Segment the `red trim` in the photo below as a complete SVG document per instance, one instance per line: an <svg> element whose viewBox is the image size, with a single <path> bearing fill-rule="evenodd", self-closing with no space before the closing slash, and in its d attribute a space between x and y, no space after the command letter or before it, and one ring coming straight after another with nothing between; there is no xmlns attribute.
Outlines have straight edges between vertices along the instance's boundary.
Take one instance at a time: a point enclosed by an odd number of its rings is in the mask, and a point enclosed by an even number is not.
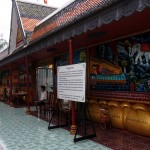
<svg viewBox="0 0 150 150"><path fill-rule="evenodd" d="M142 43L141 46L141 51L146 52L150 52L150 44L146 43Z"/></svg>
<svg viewBox="0 0 150 150"><path fill-rule="evenodd" d="M27 104L28 110L30 110L30 106L29 97L29 70L28 66L29 66L28 60L28 56L26 56L26 83L27 93L27 97L26 95L27 99Z"/></svg>
<svg viewBox="0 0 150 150"><path fill-rule="evenodd" d="M10 64L10 91L9 104L12 104L12 64Z"/></svg>
<svg viewBox="0 0 150 150"><path fill-rule="evenodd" d="M71 103L72 117L72 125L76 125L75 112L75 103L73 100ZM70 55L69 60L70 66L73 62L73 55L72 44L72 40L69 40L69 57Z"/></svg>

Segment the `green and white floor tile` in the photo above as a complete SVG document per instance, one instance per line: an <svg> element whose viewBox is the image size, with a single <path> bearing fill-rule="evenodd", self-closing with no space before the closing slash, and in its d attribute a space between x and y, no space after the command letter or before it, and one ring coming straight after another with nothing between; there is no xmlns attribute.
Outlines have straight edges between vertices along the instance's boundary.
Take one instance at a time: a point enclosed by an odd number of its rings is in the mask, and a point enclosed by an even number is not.
<svg viewBox="0 0 150 150"><path fill-rule="evenodd" d="M70 135L69 131L66 130L61 128L48 131L48 122L42 120L30 115L26 115L25 110L25 108L13 108L1 102L0 103L0 150L110 150L110 148L104 146L94 142L90 140L85 140L80 142L74 143L73 140L74 136Z"/></svg>

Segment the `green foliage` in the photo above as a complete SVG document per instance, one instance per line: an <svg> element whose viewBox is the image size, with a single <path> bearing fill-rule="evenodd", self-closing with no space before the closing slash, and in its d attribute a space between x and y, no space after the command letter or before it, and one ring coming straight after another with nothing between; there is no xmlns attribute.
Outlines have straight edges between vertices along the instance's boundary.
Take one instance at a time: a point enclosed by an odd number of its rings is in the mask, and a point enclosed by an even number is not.
<svg viewBox="0 0 150 150"><path fill-rule="evenodd" d="M0 51L1 51L8 47L8 42L4 39L0 39Z"/></svg>

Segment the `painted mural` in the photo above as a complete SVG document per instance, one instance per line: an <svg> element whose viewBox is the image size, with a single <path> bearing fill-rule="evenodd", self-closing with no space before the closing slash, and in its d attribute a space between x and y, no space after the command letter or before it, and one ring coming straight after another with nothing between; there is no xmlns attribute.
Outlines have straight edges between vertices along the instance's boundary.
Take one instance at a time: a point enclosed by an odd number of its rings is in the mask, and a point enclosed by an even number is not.
<svg viewBox="0 0 150 150"><path fill-rule="evenodd" d="M57 81L57 67L60 66L68 65L69 63L69 53L65 53L61 55L59 55L54 57L54 69L55 83L55 88L57 85L56 86ZM83 49L77 50L73 52L73 64L82 63L82 62L86 62L86 50L84 47Z"/></svg>
<svg viewBox="0 0 150 150"><path fill-rule="evenodd" d="M130 91L135 92L133 91L142 92L149 92L150 90L150 33L146 33L141 35L131 37L110 43L99 45L90 50L89 54L90 56L90 73L91 85L91 89L101 90L122 91Z"/></svg>
<svg viewBox="0 0 150 150"><path fill-rule="evenodd" d="M118 63L122 68L127 78L127 81L131 83L134 91L143 92L149 92L150 90L150 33L146 33L141 35L131 37L118 42L117 48L118 50Z"/></svg>

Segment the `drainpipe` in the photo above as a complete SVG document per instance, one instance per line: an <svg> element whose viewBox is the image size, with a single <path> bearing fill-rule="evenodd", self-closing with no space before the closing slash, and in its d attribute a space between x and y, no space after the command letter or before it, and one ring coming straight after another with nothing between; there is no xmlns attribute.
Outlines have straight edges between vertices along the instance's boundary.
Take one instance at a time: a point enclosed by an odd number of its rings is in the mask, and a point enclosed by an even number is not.
<svg viewBox="0 0 150 150"><path fill-rule="evenodd" d="M73 100L71 103L71 116L72 120L71 118L72 122L71 129L70 131L70 134L75 135L77 128L76 121L75 108L75 103ZM72 41L70 38L69 43L69 55L70 56L69 59L70 57L69 62L70 65L73 64L73 54L72 45Z"/></svg>

